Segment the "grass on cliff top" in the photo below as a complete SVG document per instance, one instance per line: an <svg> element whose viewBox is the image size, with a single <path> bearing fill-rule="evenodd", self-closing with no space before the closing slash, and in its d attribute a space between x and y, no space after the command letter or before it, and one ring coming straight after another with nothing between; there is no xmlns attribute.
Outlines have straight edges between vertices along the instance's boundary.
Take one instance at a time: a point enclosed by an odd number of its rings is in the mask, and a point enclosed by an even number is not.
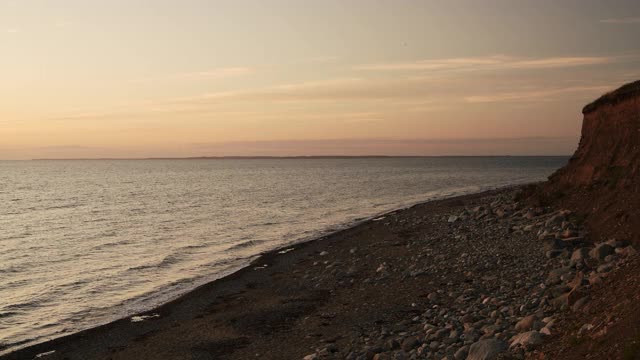
<svg viewBox="0 0 640 360"><path fill-rule="evenodd" d="M606 104L615 104L635 96L640 96L640 80L634 82L626 84L615 90L611 92L605 94L596 100L587 105L583 109L583 114L586 114L596 110L599 106Z"/></svg>

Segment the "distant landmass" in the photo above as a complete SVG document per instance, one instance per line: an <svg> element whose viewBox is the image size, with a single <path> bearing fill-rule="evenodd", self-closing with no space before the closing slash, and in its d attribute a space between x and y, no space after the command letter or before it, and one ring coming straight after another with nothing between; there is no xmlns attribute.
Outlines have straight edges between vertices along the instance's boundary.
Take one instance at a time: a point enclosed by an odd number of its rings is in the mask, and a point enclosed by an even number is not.
<svg viewBox="0 0 640 360"><path fill-rule="evenodd" d="M190 157L168 157L112 158L35 158L31 161L70 161L93 160L213 160L264 159L349 159L370 158L374 159L381 158L472 158L481 157L485 158L506 157L536 157L540 156L549 157L568 157L568 155L363 155L359 156L345 155L312 155L310 156L212 156Z"/></svg>

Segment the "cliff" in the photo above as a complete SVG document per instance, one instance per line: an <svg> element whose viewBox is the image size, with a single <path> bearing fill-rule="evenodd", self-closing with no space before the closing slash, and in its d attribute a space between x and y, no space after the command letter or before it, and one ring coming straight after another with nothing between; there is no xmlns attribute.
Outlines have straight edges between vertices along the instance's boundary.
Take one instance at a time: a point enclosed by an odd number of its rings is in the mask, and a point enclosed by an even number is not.
<svg viewBox="0 0 640 360"><path fill-rule="evenodd" d="M540 200L569 208L584 218L594 240L600 241L615 238L619 240L628 240L640 246L640 81L636 81L604 95L583 108L584 116L581 139L577 150L567 165L551 176L538 193Z"/></svg>

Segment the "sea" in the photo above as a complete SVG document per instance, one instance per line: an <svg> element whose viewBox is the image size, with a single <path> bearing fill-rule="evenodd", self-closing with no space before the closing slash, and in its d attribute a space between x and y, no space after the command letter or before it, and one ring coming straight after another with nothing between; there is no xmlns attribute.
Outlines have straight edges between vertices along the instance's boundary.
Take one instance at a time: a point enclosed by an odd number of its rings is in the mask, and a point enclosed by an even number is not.
<svg viewBox="0 0 640 360"><path fill-rule="evenodd" d="M145 160L70 160L0 161L0 354L130 316L169 301L203 284L237 271L264 252L321 237L390 211L408 207L421 202L518 184L542 181L568 161L568 157L416 157L412 158L325 158Z"/></svg>

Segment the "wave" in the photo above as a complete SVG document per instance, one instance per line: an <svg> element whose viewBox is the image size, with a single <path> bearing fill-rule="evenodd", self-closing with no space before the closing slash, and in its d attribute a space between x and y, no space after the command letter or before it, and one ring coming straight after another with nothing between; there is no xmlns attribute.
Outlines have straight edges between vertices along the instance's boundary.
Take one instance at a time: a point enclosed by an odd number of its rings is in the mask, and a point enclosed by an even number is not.
<svg viewBox="0 0 640 360"><path fill-rule="evenodd" d="M36 307L37 307L41 304L41 300L32 299L27 301L7 305L2 308L3 311L10 310L19 310L30 309Z"/></svg>
<svg viewBox="0 0 640 360"><path fill-rule="evenodd" d="M73 204L57 205L44 208L44 210L50 210L65 209L81 207L84 204L75 203Z"/></svg>
<svg viewBox="0 0 640 360"><path fill-rule="evenodd" d="M128 268L127 271L137 271L150 269L167 268L183 260L182 254L174 253L175 254L170 254L166 256L161 260L155 263L145 264Z"/></svg>
<svg viewBox="0 0 640 360"><path fill-rule="evenodd" d="M106 249L118 246L125 245L132 243L132 241L128 239L124 239L124 240L107 243L100 244L91 248L92 251L97 251ZM110 235L105 235L105 237L110 237ZM116 236L115 234L112 236Z"/></svg>
<svg viewBox="0 0 640 360"><path fill-rule="evenodd" d="M231 252L248 248L257 246L266 242L268 242L265 240L251 240L243 242L236 244L235 244L225 250L225 252Z"/></svg>

